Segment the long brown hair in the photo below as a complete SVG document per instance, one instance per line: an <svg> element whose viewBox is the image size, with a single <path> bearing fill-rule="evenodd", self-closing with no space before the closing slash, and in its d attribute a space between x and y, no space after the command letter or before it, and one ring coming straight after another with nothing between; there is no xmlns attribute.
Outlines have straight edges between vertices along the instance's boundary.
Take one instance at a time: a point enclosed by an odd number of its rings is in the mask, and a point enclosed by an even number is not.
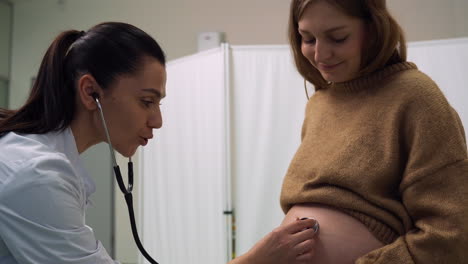
<svg viewBox="0 0 468 264"><path fill-rule="evenodd" d="M374 72L388 65L400 62L406 61L406 41L402 29L391 15L386 6L386 0L292 0L290 6L289 23L288 30L289 40L296 66L299 72L305 79L313 84L317 90L328 85L318 70L314 68L301 52L302 38L298 31L298 23L307 7L312 3L318 1L324 1L339 8L342 12L349 16L361 19L367 25L368 35L365 46L365 52L362 52L360 76Z"/></svg>
<svg viewBox="0 0 468 264"><path fill-rule="evenodd" d="M75 115L75 82L85 73L91 74L103 89L108 88L117 77L124 74L130 74L136 72L143 63L143 57L148 56L152 57L165 66L165 55L157 42L146 33L134 26L125 23L113 22L107 22L95 26L87 32L74 30L65 31L58 35L49 47L42 60L36 79L26 103L17 110L0 109L0 137L9 132L40 134L64 129L69 126Z"/></svg>

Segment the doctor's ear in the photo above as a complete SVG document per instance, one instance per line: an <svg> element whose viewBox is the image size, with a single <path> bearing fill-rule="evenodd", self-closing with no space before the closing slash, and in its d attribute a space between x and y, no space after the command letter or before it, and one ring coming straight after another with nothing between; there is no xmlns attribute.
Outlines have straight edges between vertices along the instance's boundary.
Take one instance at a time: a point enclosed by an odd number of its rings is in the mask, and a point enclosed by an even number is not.
<svg viewBox="0 0 468 264"><path fill-rule="evenodd" d="M78 94L78 98L82 105L88 110L93 110L97 109L97 104L96 99L99 99L102 92L102 90L92 75L88 74L84 74L78 79L77 86Z"/></svg>

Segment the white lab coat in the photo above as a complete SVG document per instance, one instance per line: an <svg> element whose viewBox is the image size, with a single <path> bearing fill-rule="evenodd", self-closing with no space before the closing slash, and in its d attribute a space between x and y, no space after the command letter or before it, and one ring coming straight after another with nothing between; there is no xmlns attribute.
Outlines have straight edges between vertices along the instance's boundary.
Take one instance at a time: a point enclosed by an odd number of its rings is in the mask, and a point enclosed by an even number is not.
<svg viewBox="0 0 468 264"><path fill-rule="evenodd" d="M77 264L116 263L110 257L100 242L96 240L92 229L85 224L85 210L88 203L88 196L96 190L94 183L85 170L82 164L71 129L68 128L62 132L55 132L39 135L32 134L22 135L11 132L0 138L0 264L33 263L49 264L62 263Z"/></svg>

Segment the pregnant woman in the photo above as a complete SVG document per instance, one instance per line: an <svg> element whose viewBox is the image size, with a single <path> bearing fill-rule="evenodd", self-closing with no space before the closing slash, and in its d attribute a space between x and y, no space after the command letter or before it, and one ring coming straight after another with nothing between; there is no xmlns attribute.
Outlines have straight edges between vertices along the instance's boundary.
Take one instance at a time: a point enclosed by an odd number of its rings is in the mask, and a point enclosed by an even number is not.
<svg viewBox="0 0 468 264"><path fill-rule="evenodd" d="M286 215L282 224L286 225L304 217L315 218L320 224L320 230L315 239L315 259L310 262L323 264L358 263L468 263L468 169L467 148L463 127L457 114L451 107L437 85L427 76L418 70L416 65L406 61L406 45L401 28L388 12L385 0L292 0L289 23L289 38L297 69L304 79L314 85L315 93L308 101L302 131L302 142L290 165L282 186L281 205Z"/></svg>

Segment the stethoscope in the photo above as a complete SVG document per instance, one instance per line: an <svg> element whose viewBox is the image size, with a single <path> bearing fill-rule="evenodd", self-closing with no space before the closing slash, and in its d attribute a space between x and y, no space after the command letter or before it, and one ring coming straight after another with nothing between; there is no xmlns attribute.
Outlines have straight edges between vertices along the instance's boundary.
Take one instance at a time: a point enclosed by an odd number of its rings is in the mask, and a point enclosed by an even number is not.
<svg viewBox="0 0 468 264"><path fill-rule="evenodd" d="M123 181L119 166L116 161L114 150L112 146L107 126L105 120L103 112L102 107L99 101L99 96L97 93L93 93L92 96L96 102L99 110L101 119L106 135L110 153L112 161L113 169L120 189L124 195L127 205L129 213L130 220L132 232L134 239L138 248L142 254L150 263L154 264L158 264L146 251L143 246L140 240L136 227L133 206L133 199L132 195L133 185L133 164L131 158L129 158L128 167L128 189L125 185Z"/></svg>

